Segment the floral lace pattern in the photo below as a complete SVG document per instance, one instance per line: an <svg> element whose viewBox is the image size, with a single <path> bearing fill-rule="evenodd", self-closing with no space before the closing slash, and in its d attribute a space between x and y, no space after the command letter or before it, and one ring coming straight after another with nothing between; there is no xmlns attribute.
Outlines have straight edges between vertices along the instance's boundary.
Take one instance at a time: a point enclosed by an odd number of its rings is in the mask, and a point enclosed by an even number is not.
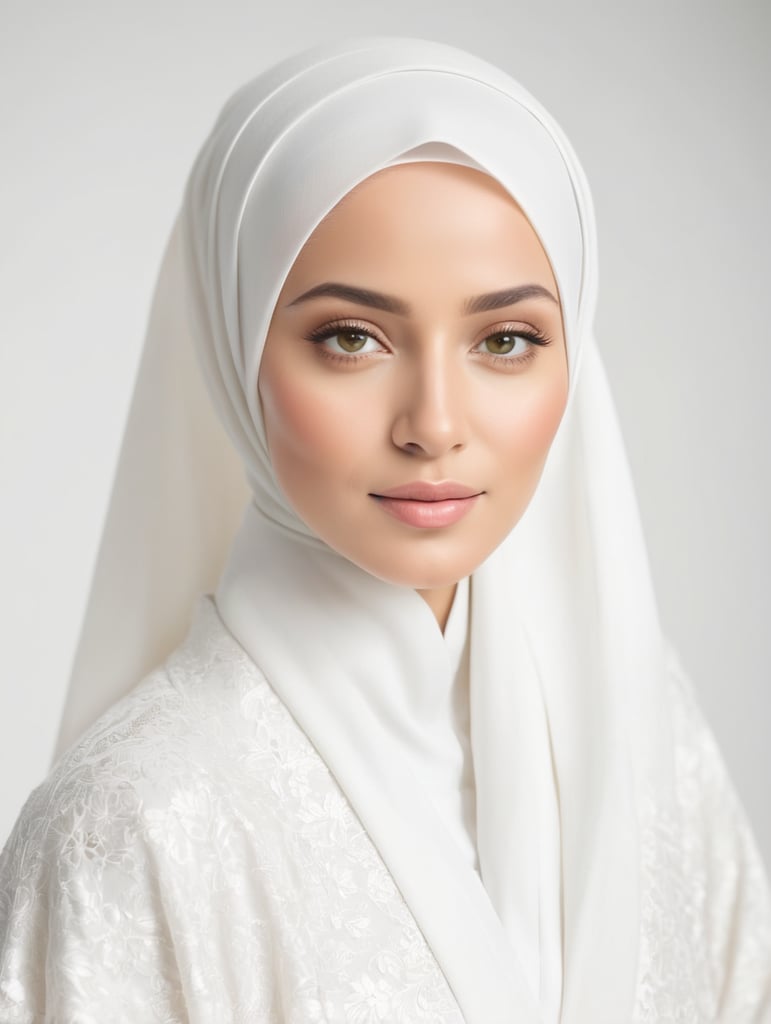
<svg viewBox="0 0 771 1024"><path fill-rule="evenodd" d="M37 1022L235 1024L239 1022L314 1022L463 1024L458 1006L423 937L371 841L312 745L251 661L221 625L213 605L203 602L194 634L168 660L96 723L29 798L0 859L0 1020L5 1024Z"/></svg>
<svg viewBox="0 0 771 1024"><path fill-rule="evenodd" d="M671 807L661 807L649 796L641 809L642 840L641 859L641 942L634 1024L708 1024L762 1024L771 1020L771 897L764 867L713 736L700 711L690 682L673 656L670 661L671 703L675 738L676 795Z"/></svg>
<svg viewBox="0 0 771 1024"><path fill-rule="evenodd" d="M191 634L165 663L104 715L60 761L29 797L0 858L0 1023L125 1024L334 1024L463 1024L462 1013L442 972L378 852L324 762L257 668L223 626L209 597L202 599ZM711 739L684 685L677 683L679 805L667 810L648 806L643 843L643 929L635 1022L764 1021L768 1013L771 978L771 912L763 870Z"/></svg>

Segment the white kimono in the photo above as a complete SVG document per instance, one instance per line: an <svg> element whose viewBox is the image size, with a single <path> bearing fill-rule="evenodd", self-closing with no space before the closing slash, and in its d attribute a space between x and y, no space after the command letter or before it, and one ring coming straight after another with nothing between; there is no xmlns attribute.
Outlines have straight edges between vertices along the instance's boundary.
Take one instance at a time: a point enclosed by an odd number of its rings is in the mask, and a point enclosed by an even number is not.
<svg viewBox="0 0 771 1024"><path fill-rule="evenodd" d="M30 796L0 858L0 1021L4 1024L157 1024L310 1024L314 1022L463 1024L464 1017L453 993L459 978L445 974L384 862L334 777L258 668L224 626L211 596L201 597L188 637L169 659L99 720ZM723 1022L738 1024L771 1020L771 904L762 866L716 747L684 680L674 677L671 698L676 737L679 816L660 816L653 807L643 833L641 927L636 1002L628 1009L630 1022Z"/></svg>

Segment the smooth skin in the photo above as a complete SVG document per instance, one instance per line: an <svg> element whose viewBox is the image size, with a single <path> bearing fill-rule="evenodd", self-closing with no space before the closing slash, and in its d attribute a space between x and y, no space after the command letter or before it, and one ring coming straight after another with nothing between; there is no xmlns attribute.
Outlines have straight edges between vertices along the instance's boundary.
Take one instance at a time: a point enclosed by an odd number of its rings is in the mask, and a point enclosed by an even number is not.
<svg viewBox="0 0 771 1024"><path fill-rule="evenodd" d="M424 161L385 168L358 185L319 224L295 261L278 299L267 336L258 382L270 454L279 485L299 517L326 543L369 573L421 593L443 630L458 581L472 573L506 537L522 515L535 490L567 401L568 375L563 325L556 281L541 243L523 212L498 182L480 171L460 165ZM431 518L439 504L401 504L383 498L385 492L416 482L463 484L474 496ZM468 311L473 298L514 289L521 293L488 300L485 308ZM317 294L330 284L363 290L372 294Z"/></svg>

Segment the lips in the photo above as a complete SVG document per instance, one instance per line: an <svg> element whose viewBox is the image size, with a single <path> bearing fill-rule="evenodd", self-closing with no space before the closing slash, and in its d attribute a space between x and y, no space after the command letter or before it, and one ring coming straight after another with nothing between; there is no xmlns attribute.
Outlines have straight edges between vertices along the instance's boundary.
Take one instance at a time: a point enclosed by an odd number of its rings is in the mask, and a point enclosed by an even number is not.
<svg viewBox="0 0 771 1024"><path fill-rule="evenodd" d="M453 525L465 516L471 509L483 492L453 481L434 483L423 481L415 481L380 493L370 494L388 514L407 525L421 529L434 529Z"/></svg>
<svg viewBox="0 0 771 1024"><path fill-rule="evenodd" d="M452 481L447 481L434 483L426 481L414 481L385 491L373 493L374 497L399 499L423 502L432 502L471 498L481 493L480 489L471 487Z"/></svg>

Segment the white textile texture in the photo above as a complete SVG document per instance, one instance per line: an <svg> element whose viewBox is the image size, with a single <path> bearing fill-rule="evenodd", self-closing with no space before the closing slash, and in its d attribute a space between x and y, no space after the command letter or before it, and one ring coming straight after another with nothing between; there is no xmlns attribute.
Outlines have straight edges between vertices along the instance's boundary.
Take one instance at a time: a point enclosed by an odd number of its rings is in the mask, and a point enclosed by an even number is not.
<svg viewBox="0 0 771 1024"><path fill-rule="evenodd" d="M248 655L225 628L209 595L201 597L189 635L169 659L93 725L30 796L0 859L0 1020L5 1024L106 1024L308 1024L314 1022L462 1024L464 1019L448 983L377 850L326 765ZM672 662L668 697L676 741L677 783L672 806L647 806L640 880L642 929L636 994L628 1021L760 1023L771 1015L771 902L758 855L712 739L679 668Z"/></svg>

